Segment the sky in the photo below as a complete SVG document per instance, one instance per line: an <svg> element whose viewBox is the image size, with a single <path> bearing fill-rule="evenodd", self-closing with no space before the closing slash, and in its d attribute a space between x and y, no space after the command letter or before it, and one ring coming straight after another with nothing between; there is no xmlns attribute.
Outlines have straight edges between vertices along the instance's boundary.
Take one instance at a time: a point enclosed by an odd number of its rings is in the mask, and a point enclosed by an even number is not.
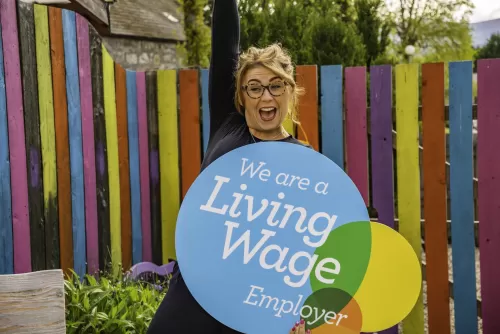
<svg viewBox="0 0 500 334"><path fill-rule="evenodd" d="M500 18L500 2L497 0L472 0L476 8L475 8L472 16L471 17L471 22L475 22L488 20Z"/></svg>

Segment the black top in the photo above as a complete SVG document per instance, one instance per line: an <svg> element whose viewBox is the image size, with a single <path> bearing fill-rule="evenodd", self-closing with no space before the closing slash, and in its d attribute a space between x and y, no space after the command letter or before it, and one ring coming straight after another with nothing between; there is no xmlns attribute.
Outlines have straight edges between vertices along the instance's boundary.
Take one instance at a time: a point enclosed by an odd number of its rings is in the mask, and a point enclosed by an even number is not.
<svg viewBox="0 0 500 334"><path fill-rule="evenodd" d="M201 168L203 170L216 159L236 148L253 143L261 140L251 135L244 116L236 110L234 103L235 85L235 78L234 73L236 69L239 53L240 24L236 0L215 0L212 17L212 49L209 73L209 98L210 120L210 135L207 150ZM279 141L305 145L291 135Z"/></svg>

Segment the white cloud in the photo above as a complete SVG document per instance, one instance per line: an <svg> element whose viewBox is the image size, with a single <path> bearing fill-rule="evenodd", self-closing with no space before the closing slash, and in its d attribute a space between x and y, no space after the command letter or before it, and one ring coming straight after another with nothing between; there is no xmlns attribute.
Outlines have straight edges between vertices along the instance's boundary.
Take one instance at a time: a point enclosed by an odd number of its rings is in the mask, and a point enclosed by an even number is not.
<svg viewBox="0 0 500 334"><path fill-rule="evenodd" d="M476 8L474 10L473 14L471 18L471 22L475 22L488 20L500 18L500 4L492 4L497 1L491 0L472 0Z"/></svg>

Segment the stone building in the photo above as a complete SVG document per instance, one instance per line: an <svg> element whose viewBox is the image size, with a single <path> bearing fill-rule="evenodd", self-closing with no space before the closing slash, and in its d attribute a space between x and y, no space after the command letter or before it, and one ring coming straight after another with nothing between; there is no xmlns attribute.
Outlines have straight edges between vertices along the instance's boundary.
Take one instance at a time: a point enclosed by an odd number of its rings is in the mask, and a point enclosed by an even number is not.
<svg viewBox="0 0 500 334"><path fill-rule="evenodd" d="M125 68L133 70L151 70L175 68L180 64L180 57L177 52L176 47L177 43L185 41L185 37L180 6L177 0L20 0L22 1L55 6L76 11L86 17L103 38L103 42L115 61Z"/></svg>

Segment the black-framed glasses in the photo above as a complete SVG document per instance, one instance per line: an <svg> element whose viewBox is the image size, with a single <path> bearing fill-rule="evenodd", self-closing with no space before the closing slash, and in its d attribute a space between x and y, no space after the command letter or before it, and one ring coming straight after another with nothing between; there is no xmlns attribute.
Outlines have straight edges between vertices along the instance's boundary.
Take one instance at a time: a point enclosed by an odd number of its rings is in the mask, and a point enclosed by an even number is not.
<svg viewBox="0 0 500 334"><path fill-rule="evenodd" d="M271 83L267 85L258 84L258 83L247 85L242 86L242 87L250 98L257 99L261 97L264 93L265 89L267 89L271 95L277 97L281 95L285 92L285 88L287 83L283 81L277 81Z"/></svg>

